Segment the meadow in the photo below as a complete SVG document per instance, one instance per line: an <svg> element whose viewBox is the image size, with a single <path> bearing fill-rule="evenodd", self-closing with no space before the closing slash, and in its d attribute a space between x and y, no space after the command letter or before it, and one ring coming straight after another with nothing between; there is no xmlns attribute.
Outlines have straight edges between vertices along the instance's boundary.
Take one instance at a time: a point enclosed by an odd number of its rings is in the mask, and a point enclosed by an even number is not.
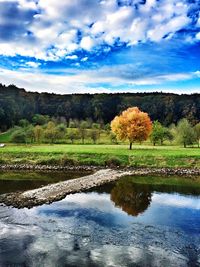
<svg viewBox="0 0 200 267"><path fill-rule="evenodd" d="M127 144L119 144L115 145L101 144L56 144L48 145L50 144L32 145L22 145L8 144L3 148L0 149L0 164L15 164L19 163L40 164L44 165L48 164L53 165L60 165L64 166L69 165L85 165L108 166L118 166L125 167L123 166L138 167L167 167L172 168L177 167L200 168L200 149L196 147L187 148L183 148L179 146L168 145L160 146L152 146L151 144L147 143L142 145L136 144L133 145L133 150L130 151Z"/></svg>

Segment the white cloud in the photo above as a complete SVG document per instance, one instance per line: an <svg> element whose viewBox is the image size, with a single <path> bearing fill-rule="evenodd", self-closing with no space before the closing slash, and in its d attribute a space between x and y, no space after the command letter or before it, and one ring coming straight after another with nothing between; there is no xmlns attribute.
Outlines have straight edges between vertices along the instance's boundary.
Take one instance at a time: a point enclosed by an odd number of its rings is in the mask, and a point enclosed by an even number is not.
<svg viewBox="0 0 200 267"><path fill-rule="evenodd" d="M74 60L78 59L78 56L76 55L68 55L70 56L66 56L66 59Z"/></svg>
<svg viewBox="0 0 200 267"><path fill-rule="evenodd" d="M70 55L77 50L82 49L89 51L100 48L102 44L114 45L115 41L125 42L129 45L135 45L140 41L145 42L149 40L159 42L164 37L172 38L176 32L188 26L191 21L188 17L188 12L190 8L190 4L185 0L181 1L171 0L155 1L157 0L147 0L145 4L139 4L139 1L132 1L132 5L126 5L126 0L122 6L118 6L116 0L108 0L104 1L94 0L76 0L72 1L66 0L61 1L53 0L40 0L36 1L24 0L1 0L0 3L0 54L9 56L18 55L34 57L38 59L51 60L58 60ZM10 13L16 10L15 15L10 20ZM199 40L199 34L195 37Z"/></svg>
<svg viewBox="0 0 200 267"><path fill-rule="evenodd" d="M50 74L40 73L37 68L31 72L26 69L15 71L3 69L0 69L0 82L7 85L12 84L30 91L47 92L54 92L62 94L81 93L103 93L116 92L139 91L134 86L164 85L167 82L182 81L200 77L199 71L188 73L180 73L164 75L160 75L144 76L140 78L129 76L131 77L124 76L122 66L120 67L103 67L96 70L75 70L71 69L61 70L66 73L61 75L55 74ZM199 92L199 88L195 89L188 89L188 93ZM172 90L172 92L182 93L181 90ZM108 86L104 87L100 84L107 82ZM161 91L171 92L165 88ZM121 86L128 89L121 89ZM115 86L115 89L111 88ZM74 64L79 64L78 62Z"/></svg>
<svg viewBox="0 0 200 267"><path fill-rule="evenodd" d="M200 33L199 31L196 35L196 39L199 40L200 40Z"/></svg>
<svg viewBox="0 0 200 267"><path fill-rule="evenodd" d="M88 37L83 37L80 43L80 47L86 50L90 51L93 46L94 46L94 41L90 38L92 37L86 36Z"/></svg>
<svg viewBox="0 0 200 267"><path fill-rule="evenodd" d="M164 193L160 194L153 194L152 199L153 202L156 203L163 205L176 207L183 208L188 208L198 210L200 210L200 200L190 198L183 196L181 196L177 194L170 195L166 193L167 194L163 194Z"/></svg>
<svg viewBox="0 0 200 267"><path fill-rule="evenodd" d="M29 61L31 62L26 62L26 65L29 67L33 68L37 68L42 64L38 62L33 62Z"/></svg>
<svg viewBox="0 0 200 267"><path fill-rule="evenodd" d="M83 62L84 62L88 60L88 57L85 57L80 60Z"/></svg>

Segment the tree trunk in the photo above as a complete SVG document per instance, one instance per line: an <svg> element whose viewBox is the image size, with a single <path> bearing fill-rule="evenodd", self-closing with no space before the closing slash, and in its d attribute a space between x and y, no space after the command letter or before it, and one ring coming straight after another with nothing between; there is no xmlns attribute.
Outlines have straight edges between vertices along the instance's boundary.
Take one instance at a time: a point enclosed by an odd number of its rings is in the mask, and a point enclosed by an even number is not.
<svg viewBox="0 0 200 267"><path fill-rule="evenodd" d="M184 141L184 148L186 148L186 143Z"/></svg>
<svg viewBox="0 0 200 267"><path fill-rule="evenodd" d="M130 144L129 149L132 150L132 142L130 142Z"/></svg>

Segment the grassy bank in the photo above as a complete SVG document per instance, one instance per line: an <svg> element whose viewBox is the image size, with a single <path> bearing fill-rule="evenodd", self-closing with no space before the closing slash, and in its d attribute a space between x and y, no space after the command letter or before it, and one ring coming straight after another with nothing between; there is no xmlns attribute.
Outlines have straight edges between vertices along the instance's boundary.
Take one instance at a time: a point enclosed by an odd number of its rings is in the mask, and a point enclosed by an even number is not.
<svg viewBox="0 0 200 267"><path fill-rule="evenodd" d="M144 167L168 167L173 168L175 167L200 168L200 149L196 148L185 148L174 146L158 146L154 147L149 145L137 145L133 146L133 150L129 152L127 145L31 145L8 145L5 147L0 149L0 164L13 164L20 163L60 165L64 166L69 164L74 165L78 165L121 166Z"/></svg>

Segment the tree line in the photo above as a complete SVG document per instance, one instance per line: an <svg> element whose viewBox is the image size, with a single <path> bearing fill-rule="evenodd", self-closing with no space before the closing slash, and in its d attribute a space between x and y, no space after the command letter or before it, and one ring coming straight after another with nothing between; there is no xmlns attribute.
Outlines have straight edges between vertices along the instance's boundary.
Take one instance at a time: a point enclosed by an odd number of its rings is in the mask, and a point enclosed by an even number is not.
<svg viewBox="0 0 200 267"><path fill-rule="evenodd" d="M181 119L177 124L178 125L172 124L168 128L164 126L157 120L152 122L148 114L142 111L137 107L130 107L114 118L111 123L111 128L112 132L116 135L117 139L123 141L127 140L129 143L129 147L131 151L133 142L139 142L141 143L149 138L155 147L156 143L163 145L164 141L167 140L171 142L174 141L178 144L182 144L186 148L187 145L192 145L196 143L199 148L200 144L200 121L193 127L189 121L185 118Z"/></svg>
<svg viewBox="0 0 200 267"><path fill-rule="evenodd" d="M15 143L25 143L29 144L34 143L72 143L70 144L79 143L105 143L118 144L118 138L123 141L128 140L132 142L143 143L148 137L153 146L167 144L179 144L185 147L196 145L200 148L200 122L199 122L193 126L186 118L179 120L177 124L172 124L168 127L163 125L158 120L152 121L152 126L146 114L140 111L141 115L136 125L136 117L131 118L132 122L124 120L119 120L119 115L114 119L111 124L97 123L93 121L89 118L85 120L70 119L68 124L64 118L58 118L37 114L33 116L31 123L26 119L21 119L18 124L18 125L12 128L11 141ZM127 109L133 112L137 111L137 108L130 108ZM124 116L129 112L123 112ZM121 124L119 128L117 129L119 123ZM124 124L124 129L122 128L122 124Z"/></svg>
<svg viewBox="0 0 200 267"><path fill-rule="evenodd" d="M105 125L94 122L90 119L79 121L70 119L68 126L66 122L63 118L50 118L49 116L45 115L36 114L32 119L31 123L26 119L21 119L18 124L10 130L12 132L11 137L11 141L15 143L24 143L28 144L35 143L41 144L39 143L71 143L73 144L76 140L84 144L86 139L90 141L95 144L99 140L102 133L109 135L109 125Z"/></svg>
<svg viewBox="0 0 200 267"><path fill-rule="evenodd" d="M125 109L136 106L143 111L148 113L152 121L158 120L164 127L171 125L172 123L177 124L180 119L185 118L191 123L192 127L199 122L200 114L200 94L186 95L180 95L168 93L125 93L103 94L83 94L61 95L46 93L28 92L13 85L7 86L0 84L0 130L4 131L18 124L21 119L26 119L31 123L35 114L47 115L52 118L53 117L59 118L65 120L68 128L70 121L70 119L80 121L90 118L94 123L105 124L110 123L116 115L120 114Z"/></svg>

